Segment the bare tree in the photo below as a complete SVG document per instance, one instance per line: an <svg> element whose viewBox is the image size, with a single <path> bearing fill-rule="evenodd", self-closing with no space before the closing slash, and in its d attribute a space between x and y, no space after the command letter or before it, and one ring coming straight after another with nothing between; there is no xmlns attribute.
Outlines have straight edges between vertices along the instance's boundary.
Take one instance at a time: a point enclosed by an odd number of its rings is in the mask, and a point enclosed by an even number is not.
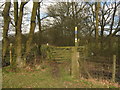
<svg viewBox="0 0 120 90"><path fill-rule="evenodd" d="M26 43L26 57L28 55L31 49L31 46L33 38L34 32L36 25L36 21L37 11L39 4L39 2L33 2L33 6L31 18L30 30L27 42Z"/></svg>
<svg viewBox="0 0 120 90"><path fill-rule="evenodd" d="M3 12L4 23L3 32L3 43L2 47L3 45L2 50L2 57L4 61L4 59L9 45L8 40L8 33L10 21L9 11L10 11L11 2L5 2L5 6Z"/></svg>
<svg viewBox="0 0 120 90"><path fill-rule="evenodd" d="M24 7L28 2L28 1L24 2L21 2L19 14L17 23L17 27L16 30L17 28L16 33L16 47L15 51L16 55L16 61L17 67L23 67L24 63L23 64L22 53L22 37L21 28L23 15L23 11ZM16 6L17 6L17 5L16 4Z"/></svg>
<svg viewBox="0 0 120 90"><path fill-rule="evenodd" d="M98 29L99 25L99 14L100 6L100 2L96 2L96 5L95 3L96 6L95 7L96 11L95 9L96 15L96 27L95 34L96 40L97 40L99 36L98 31L99 33L99 27Z"/></svg>
<svg viewBox="0 0 120 90"><path fill-rule="evenodd" d="M17 33L17 27L18 15L18 1L16 0L14 0L14 17L15 27L16 35Z"/></svg>

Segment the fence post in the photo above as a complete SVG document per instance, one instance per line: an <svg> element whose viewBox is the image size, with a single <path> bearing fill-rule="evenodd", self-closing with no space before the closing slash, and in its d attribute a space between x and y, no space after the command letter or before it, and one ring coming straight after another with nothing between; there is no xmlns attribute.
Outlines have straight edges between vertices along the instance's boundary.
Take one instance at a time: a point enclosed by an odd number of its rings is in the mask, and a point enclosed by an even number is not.
<svg viewBox="0 0 120 90"><path fill-rule="evenodd" d="M113 64L112 77L112 82L115 82L115 78L116 70L116 55L113 55Z"/></svg>
<svg viewBox="0 0 120 90"><path fill-rule="evenodd" d="M72 53L73 51L72 56L72 68L71 66L72 72L71 70L72 77L78 78L79 76L79 61L78 63L79 57L79 52L77 52L78 44L77 32L78 34L77 29L77 27L75 27L75 47L72 48Z"/></svg>
<svg viewBox="0 0 120 90"><path fill-rule="evenodd" d="M77 52L77 48L75 47L73 47L72 50L73 54L72 55L72 72L71 70L72 77L78 78L79 76L79 61L78 63L79 56L79 52Z"/></svg>
<svg viewBox="0 0 120 90"><path fill-rule="evenodd" d="M10 55L10 66L12 63L12 43L10 43L10 53L9 51Z"/></svg>

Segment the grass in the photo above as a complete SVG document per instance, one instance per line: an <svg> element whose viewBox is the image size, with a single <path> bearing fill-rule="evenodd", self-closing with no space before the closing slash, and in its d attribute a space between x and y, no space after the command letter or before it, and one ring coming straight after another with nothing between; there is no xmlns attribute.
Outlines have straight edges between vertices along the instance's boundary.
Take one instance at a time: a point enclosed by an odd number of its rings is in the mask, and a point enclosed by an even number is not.
<svg viewBox="0 0 120 90"><path fill-rule="evenodd" d="M64 69L60 74L62 74L58 77L53 76L51 73L51 68L50 66L46 66L45 69L41 69L35 70L37 69L24 70L16 72L14 72L10 71L10 67L7 67L3 68L3 82L2 87L5 88L115 88L119 87L111 84L109 85L107 85L102 83L98 81L94 81L90 80L92 81L85 79L79 79L71 78L71 76L67 74L69 73L64 73Z"/></svg>

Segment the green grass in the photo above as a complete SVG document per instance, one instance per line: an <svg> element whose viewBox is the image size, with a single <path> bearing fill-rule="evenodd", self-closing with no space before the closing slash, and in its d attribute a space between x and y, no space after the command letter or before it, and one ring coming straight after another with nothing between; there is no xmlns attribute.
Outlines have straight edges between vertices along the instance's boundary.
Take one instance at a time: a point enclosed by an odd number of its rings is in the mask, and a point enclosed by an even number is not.
<svg viewBox="0 0 120 90"><path fill-rule="evenodd" d="M27 70L16 72L10 72L6 71L11 69L8 67L3 69L3 82L2 87L5 88L116 88L116 86L107 85L98 83L96 83L82 79L79 79L71 78L71 76L66 73L64 73L64 69L60 74L62 74L58 77L54 77L51 73L51 69L50 67L46 67L43 71L43 69L39 70L35 70L35 69L31 71L25 71Z"/></svg>

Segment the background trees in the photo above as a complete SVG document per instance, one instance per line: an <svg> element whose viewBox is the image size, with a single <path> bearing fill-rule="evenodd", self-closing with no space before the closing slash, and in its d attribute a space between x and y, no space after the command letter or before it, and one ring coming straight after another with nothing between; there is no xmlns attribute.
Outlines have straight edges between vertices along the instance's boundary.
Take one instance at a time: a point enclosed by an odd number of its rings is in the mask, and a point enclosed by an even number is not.
<svg viewBox="0 0 120 90"><path fill-rule="evenodd" d="M15 2L11 4L11 2L6 2L5 5L2 5L1 8L4 6L3 15L4 20L3 35L3 51L2 56L5 57L5 53L7 52L9 44L7 38L10 34L8 36L8 31L12 31L9 28L9 24L11 29L15 31L15 35L12 36L14 36L11 40L10 38L10 43L14 42L14 58L16 63L18 67L23 67L23 63L25 59L33 50L35 46L36 47L39 48L39 52L41 44L45 44L48 43L53 45L62 46L73 46L74 44L74 27L77 26L78 28L78 36L80 43L78 44L83 45L89 43L91 50L91 48L95 51L94 47L95 45L94 41L95 35L98 39L98 48L100 49L104 49L108 48L108 45L107 38L110 37L116 36L120 30L120 17L118 13L120 2L110 2L112 3L105 2L101 2L97 3L93 2L61 2L52 4L47 6L47 12L41 19L41 6L43 1L44 4L44 0L43 0L40 2L33 2L33 9L28 14L29 10L27 8L26 10L26 5L30 2L29 0L25 2L18 2L15 0L17 2ZM27 34L23 33L24 30L29 31ZM29 21L25 21L25 15L28 20ZM34 33L36 29L38 32ZM109 43L111 43L111 41L109 38ZM26 26L28 28L26 28L22 26ZM30 17L31 14L31 19Z"/></svg>
<svg viewBox="0 0 120 90"><path fill-rule="evenodd" d="M89 31L87 30L85 30L89 27L89 23L86 22L89 22L88 17L89 19L89 15L86 15L89 13L87 13L89 9L86 4L87 3L83 3L71 2L73 3L67 2L68 3L62 2L64 3L57 3L56 5L48 7L48 15L53 18L53 22L52 25L54 30L56 30L53 32L57 33L58 32L62 39L63 37L66 42L66 45L74 45L74 27L77 26L79 31L79 35L78 33L79 36L87 35ZM56 39L59 41L61 40ZM54 39L56 38L54 37L53 37ZM51 36L53 36L52 34ZM61 43L62 45L62 42Z"/></svg>

